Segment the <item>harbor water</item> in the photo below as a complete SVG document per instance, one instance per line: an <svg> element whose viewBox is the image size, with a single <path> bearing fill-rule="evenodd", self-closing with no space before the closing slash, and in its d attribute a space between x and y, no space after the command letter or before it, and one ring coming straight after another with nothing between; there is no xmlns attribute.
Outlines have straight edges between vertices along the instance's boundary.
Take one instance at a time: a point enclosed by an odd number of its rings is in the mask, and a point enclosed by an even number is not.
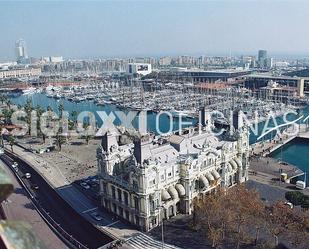
<svg viewBox="0 0 309 249"><path fill-rule="evenodd" d="M100 106L96 105L93 101L88 100L80 102L73 102L66 99L60 99L48 98L43 92L30 95L22 95L12 98L11 100L14 104L23 106L26 102L28 98L30 98L34 107L39 106L46 110L50 106L57 114L60 103L64 105L64 110L69 112L70 114L74 111L79 113L83 111L89 111L95 113L97 125L99 128L103 123L96 111L104 111L108 114L115 111L120 111L115 105L111 104ZM296 139L287 144L282 148L272 154L273 158L281 159L298 167L304 171L309 171L309 157L307 156L309 151L309 141ZM147 117L147 130L157 134L157 128L163 133L169 131L169 129L175 130L179 130L179 119L172 119L166 114L162 113L158 119L158 128L156 125L157 114L152 112L148 112ZM270 128L284 123L283 117L278 117L275 119L269 119L269 121L264 121L259 123L257 129L257 133L251 132L250 135L250 144L257 142L257 138L264 132L266 127ZM290 121L294 120L300 115L309 116L309 107L306 107L300 111L299 115L290 114L286 117ZM183 128L187 126L194 125L199 121L196 119L186 119L182 121L187 123L182 125ZM271 138L277 134L273 133L270 133L262 139L266 140ZM138 121L136 117L132 123L135 128L138 127ZM113 124L118 125L120 124L120 120L117 116Z"/></svg>
<svg viewBox="0 0 309 249"><path fill-rule="evenodd" d="M309 172L309 155L308 157L309 149L309 140L307 139L299 138L295 138L295 139L291 141L285 145L281 148L275 151L271 154L272 157L286 162L293 165L297 166L300 169L305 172ZM308 187L309 181L308 176L307 178L306 176L306 181Z"/></svg>
<svg viewBox="0 0 309 249"><path fill-rule="evenodd" d="M79 113L84 111L88 111L94 113L96 120L96 125L101 128L103 122L98 113L96 112L103 111L108 115L112 112L119 111L123 111L118 108L112 104L107 104L103 106L96 105L93 101L87 100L79 102L75 102L64 99L56 99L47 97L44 93L37 93L36 94L26 95L20 95L10 99L14 104L23 106L30 97L32 101L33 108L39 106L45 110L50 106L54 112L59 113L58 107L62 103L65 111L69 112L70 116L73 111ZM172 119L167 113L163 113L157 117L157 114L152 112L148 112L147 117L147 130L156 134L158 134L158 131L162 133L166 133L170 130L179 130L181 124L182 128L194 125L197 123L197 120L189 118L183 118L182 124L179 123L179 119ZM138 118L135 118L132 122L133 127L138 128ZM115 125L120 125L121 121L116 114L114 124ZM158 126L156 121L158 118Z"/></svg>

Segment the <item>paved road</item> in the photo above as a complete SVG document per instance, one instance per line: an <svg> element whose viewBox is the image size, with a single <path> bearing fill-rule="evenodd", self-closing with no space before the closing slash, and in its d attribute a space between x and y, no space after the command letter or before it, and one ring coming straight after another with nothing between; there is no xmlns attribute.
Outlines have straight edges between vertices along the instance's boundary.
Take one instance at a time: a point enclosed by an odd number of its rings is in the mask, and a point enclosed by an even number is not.
<svg viewBox="0 0 309 249"><path fill-rule="evenodd" d="M278 201L286 201L285 198L285 194L287 191L291 191L289 189L285 189L282 187L273 186L268 184L263 184L263 183L252 180L248 180L245 184L247 188L251 189L255 189L258 190L260 196L265 202L269 204L273 204Z"/></svg>
<svg viewBox="0 0 309 249"><path fill-rule="evenodd" d="M73 206L79 213L83 213L89 210L96 208L96 206L92 205L89 201L75 186L71 185L67 185L59 188L57 188L57 192Z"/></svg>
<svg viewBox="0 0 309 249"><path fill-rule="evenodd" d="M36 192L35 196L39 201L41 205L49 214L66 232L70 234L80 242L90 248L97 248L111 241L111 239L107 236L98 230L91 224L83 218L69 205L57 194L55 190L51 188L41 176L26 163L20 160L14 156L9 156L5 155L1 158L8 163L12 163L10 157L12 157L13 160L18 162L18 166L20 171L24 173L29 172L31 175L31 182L36 184L39 186L39 190ZM31 185L29 182L26 184Z"/></svg>
<svg viewBox="0 0 309 249"><path fill-rule="evenodd" d="M96 226L100 230L107 234L111 234L111 236L126 239L132 238L122 248L136 248L139 246L146 249L159 248L161 243L160 241L155 241L146 235L144 236L132 226L118 219L111 214L99 208L97 202L93 201L91 197L87 196L87 191L80 191L78 186L74 186L74 184L62 183L60 187L57 183L54 192L60 194L62 202L64 199L70 208L74 210L85 218L85 222L87 220ZM56 175L60 177L56 179L61 178L61 174L51 174L51 171L46 171L44 167L44 162L40 160L40 164L35 154L25 151L15 146L14 150L20 157L24 158L39 172L53 184ZM92 211L100 214L102 220L98 221L94 220L91 216ZM166 249L171 246L166 244L165 244ZM60 198L58 194L58 198Z"/></svg>
<svg viewBox="0 0 309 249"><path fill-rule="evenodd" d="M45 222L36 210L32 202L28 197L26 192L17 180L14 174L7 167L1 160L0 165L6 172L9 175L14 186L14 192L10 195L8 199L2 203L3 210L6 216L9 220L24 221L31 225L33 229L35 234L43 243L48 249L64 249L68 248L54 233L51 229Z"/></svg>

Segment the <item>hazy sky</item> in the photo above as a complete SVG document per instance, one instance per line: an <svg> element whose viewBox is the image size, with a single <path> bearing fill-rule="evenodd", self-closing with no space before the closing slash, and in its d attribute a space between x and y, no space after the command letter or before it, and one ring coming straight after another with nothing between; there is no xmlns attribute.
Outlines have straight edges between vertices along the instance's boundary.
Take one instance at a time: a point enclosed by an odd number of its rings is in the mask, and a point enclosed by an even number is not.
<svg viewBox="0 0 309 249"><path fill-rule="evenodd" d="M0 1L0 60L14 58L14 43L19 37L27 41L28 55L33 56L62 55L66 57L92 57L129 56L191 54L224 54L255 53L259 49L265 49L274 54L278 53L297 54L304 53L309 54L309 1L235 1L231 0L221 1L154 1L66 1L62 2L48 1L41 2L17 1L6 2Z"/></svg>

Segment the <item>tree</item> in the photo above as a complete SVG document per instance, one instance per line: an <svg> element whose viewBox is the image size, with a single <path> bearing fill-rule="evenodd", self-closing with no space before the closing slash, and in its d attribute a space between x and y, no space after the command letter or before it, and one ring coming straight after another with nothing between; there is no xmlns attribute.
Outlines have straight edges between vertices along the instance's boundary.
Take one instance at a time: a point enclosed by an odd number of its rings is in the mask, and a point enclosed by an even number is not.
<svg viewBox="0 0 309 249"><path fill-rule="evenodd" d="M68 126L69 130L73 130L75 126L75 122L71 120L68 120Z"/></svg>
<svg viewBox="0 0 309 249"><path fill-rule="evenodd" d="M2 94L0 96L0 100L3 105L4 103L7 99L7 96L6 96Z"/></svg>
<svg viewBox="0 0 309 249"><path fill-rule="evenodd" d="M62 143L63 145L66 141L65 137L59 132L58 132L56 136L56 143L60 151L61 151L62 147Z"/></svg>
<svg viewBox="0 0 309 249"><path fill-rule="evenodd" d="M25 120L28 125L29 129L28 128L28 133L30 136L31 132L31 114L33 109L32 100L29 98L28 97L24 106L24 111L25 109L26 115Z"/></svg>
<svg viewBox="0 0 309 249"><path fill-rule="evenodd" d="M47 108L48 113L49 112L53 112L53 110L51 106L49 105Z"/></svg>
<svg viewBox="0 0 309 249"><path fill-rule="evenodd" d="M212 247L217 248L222 242L224 238L224 233L225 225L228 220L224 211L222 207L224 200L224 191L220 189L216 194L212 195L208 195L200 199L195 201L194 206L194 216L195 220L194 221L195 225L201 229L206 236L211 242Z"/></svg>
<svg viewBox="0 0 309 249"><path fill-rule="evenodd" d="M11 119L13 112L13 110L9 109L3 109L2 112L3 115L5 120L5 124L9 124L11 123Z"/></svg>
<svg viewBox="0 0 309 249"><path fill-rule="evenodd" d="M24 109L27 114L30 114L33 109L32 100L29 98L28 97L24 106Z"/></svg>
<svg viewBox="0 0 309 249"><path fill-rule="evenodd" d="M88 145L90 140L92 136L91 135L92 131L90 125L88 123L84 123L83 126L83 127L85 131L84 136L83 136L85 139L87 145Z"/></svg>
<svg viewBox="0 0 309 249"><path fill-rule="evenodd" d="M221 244L230 243L234 244L233 248L238 248L242 246L253 248L274 248L269 246L271 244L277 246L279 245L279 238L283 237L293 246L290 248L305 248L309 241L309 211L302 211L299 209L292 209L283 202L277 202L271 206L266 206L261 200L257 191L247 189L241 184L229 189L216 189L216 193L211 194L194 200L193 223L197 231L200 230L208 239L213 247L217 248Z"/></svg>
<svg viewBox="0 0 309 249"><path fill-rule="evenodd" d="M41 127L41 119L42 115L44 112L44 110L39 106L37 106L35 112L36 110L37 122L37 127L38 135L41 136L42 136L43 142L44 143L45 143L45 139L46 137L44 133L42 132Z"/></svg>
<svg viewBox="0 0 309 249"><path fill-rule="evenodd" d="M9 99L8 98L5 102L9 110L10 108L11 110L12 101Z"/></svg>
<svg viewBox="0 0 309 249"><path fill-rule="evenodd" d="M13 153L13 145L15 144L15 140L14 136L10 135L8 138L9 144L11 146L11 150Z"/></svg>
<svg viewBox="0 0 309 249"><path fill-rule="evenodd" d="M2 148L4 144L3 143L3 128L4 127L0 126L0 145Z"/></svg>
<svg viewBox="0 0 309 249"><path fill-rule="evenodd" d="M92 137L88 134L86 134L85 137L86 144L88 145L91 138Z"/></svg>
<svg viewBox="0 0 309 249"><path fill-rule="evenodd" d="M72 111L71 115L72 119L74 122L74 123L76 127L78 113L76 112L78 111Z"/></svg>
<svg viewBox="0 0 309 249"><path fill-rule="evenodd" d="M308 210L309 208L309 196L305 196L305 198L301 205L302 208L306 210Z"/></svg>
<svg viewBox="0 0 309 249"><path fill-rule="evenodd" d="M59 114L60 118L62 118L64 109L64 107L63 103L60 103L58 107Z"/></svg>
<svg viewBox="0 0 309 249"><path fill-rule="evenodd" d="M285 198L294 205L300 205L304 202L305 198L305 196L302 192L298 191L290 191L285 193Z"/></svg>
<svg viewBox="0 0 309 249"><path fill-rule="evenodd" d="M264 205L260 199L258 192L251 190L246 189L243 185L239 185L228 190L226 197L226 205L229 205L225 208L229 209L232 215L233 219L229 224L230 229L235 232L231 234L233 239L236 244L236 248L239 248L242 242L246 242L245 239L251 240L248 233L245 231L248 226L252 226L252 221L256 219L263 214L264 210ZM259 233L261 225L260 223L254 223L255 233L255 242L257 242L259 238Z"/></svg>

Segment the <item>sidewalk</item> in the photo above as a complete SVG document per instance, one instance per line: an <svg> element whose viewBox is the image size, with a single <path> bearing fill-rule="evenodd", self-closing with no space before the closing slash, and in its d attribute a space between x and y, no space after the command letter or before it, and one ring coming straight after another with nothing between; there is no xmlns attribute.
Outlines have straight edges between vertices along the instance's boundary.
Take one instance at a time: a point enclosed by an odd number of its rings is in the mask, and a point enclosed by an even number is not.
<svg viewBox="0 0 309 249"><path fill-rule="evenodd" d="M62 186L69 185L69 183L66 179L65 177L58 168L52 165L51 165L42 158L40 154L35 154L28 151L18 146L13 146L13 152L14 152L27 161L33 165L44 177L48 182L49 184L55 188L58 188ZM10 150L10 146L6 145L5 143L5 147Z"/></svg>
<svg viewBox="0 0 309 249"><path fill-rule="evenodd" d="M105 213L100 209L100 214L103 218L103 220L99 222L93 220L89 214L90 212L99 209L90 200L73 185L70 184L61 173L61 172L58 168L54 167L47 162L43 160L41 156L37 154L27 151L17 146L13 146L13 151L28 162L43 176L50 185L54 187L56 191L60 194L62 198L70 204L75 210L92 223L96 223L95 225L101 230L105 232L112 237L116 239L127 239L140 231L132 229L128 226L124 224L120 221L116 221L111 218L109 214ZM6 148L10 149L9 147Z"/></svg>
<svg viewBox="0 0 309 249"><path fill-rule="evenodd" d="M128 224L125 223L120 220L113 219L113 215L101 209L97 206L73 185L68 182L59 169L44 160L40 154L36 154L26 150L18 146L13 146L13 151L30 164L39 172L52 187L54 187L61 197L75 209L78 213L104 233L116 240L129 241L123 245L123 248L137 248L136 244L143 245L146 249L158 248L162 248L161 242L157 240L154 244L154 239L133 228ZM91 215L92 212L98 212L103 219L100 221L94 220ZM170 245L165 244L166 248L178 248ZM10 151L10 148L7 144L6 146Z"/></svg>

